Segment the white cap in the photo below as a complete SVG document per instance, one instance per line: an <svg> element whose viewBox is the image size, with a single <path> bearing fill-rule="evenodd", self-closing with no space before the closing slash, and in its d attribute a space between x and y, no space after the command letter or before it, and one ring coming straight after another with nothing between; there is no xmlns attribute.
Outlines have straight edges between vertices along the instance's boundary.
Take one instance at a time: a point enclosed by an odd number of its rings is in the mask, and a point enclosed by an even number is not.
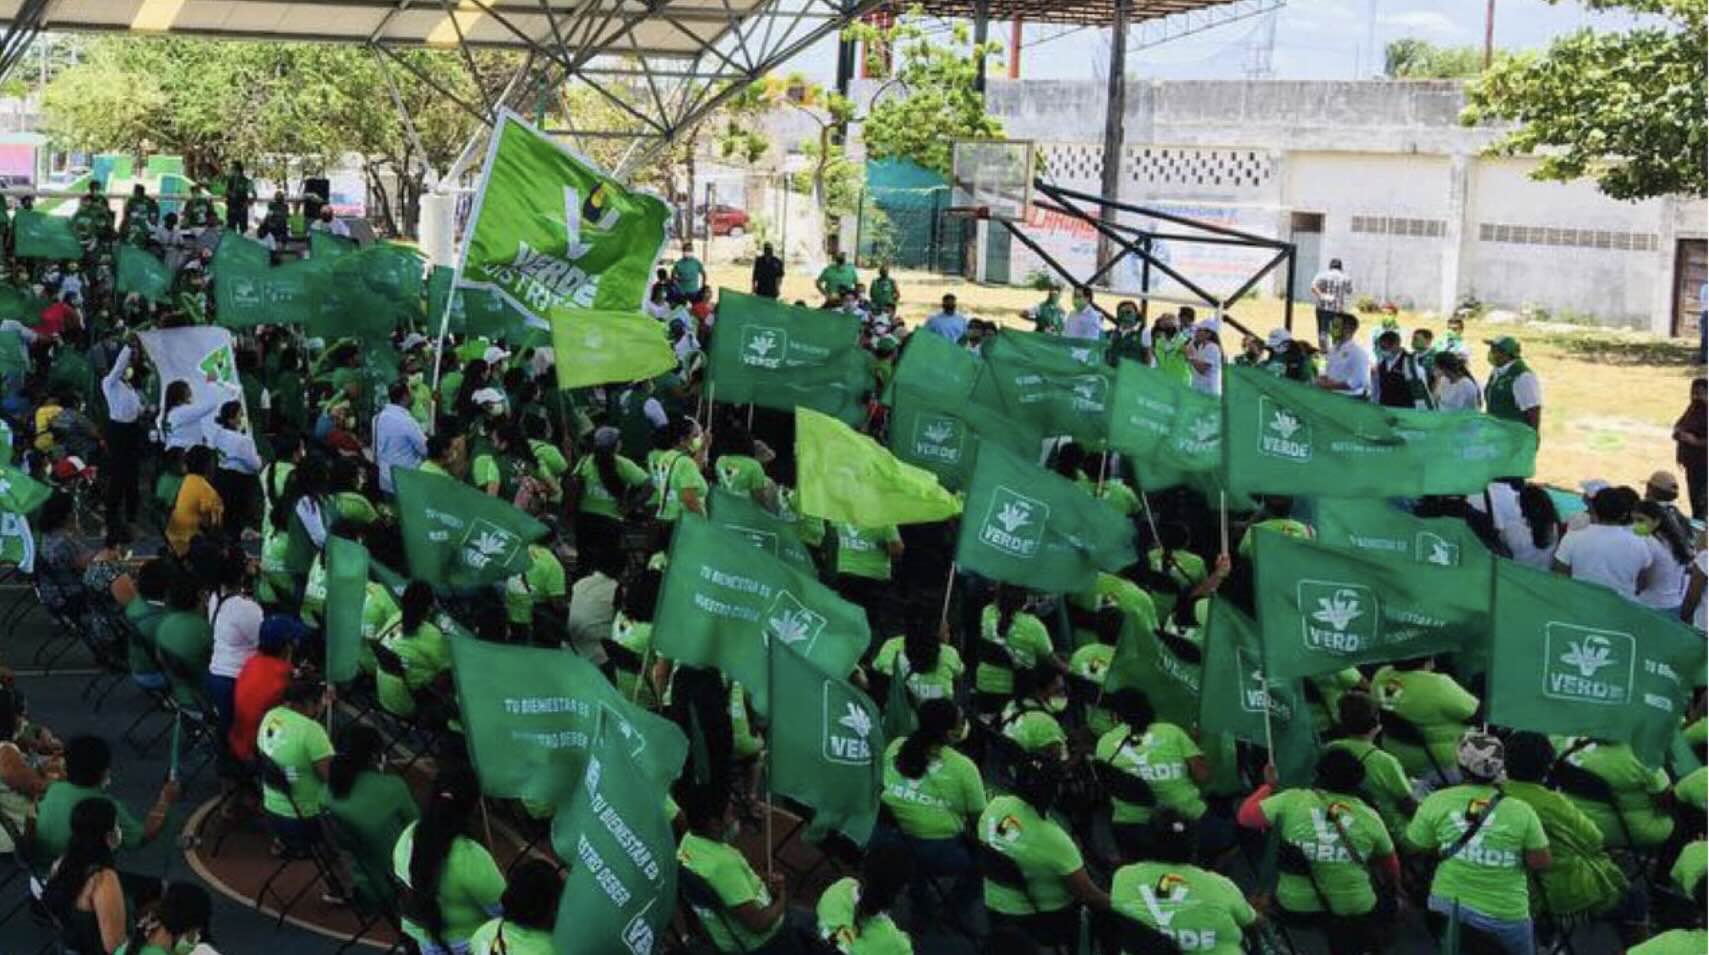
<svg viewBox="0 0 1709 955"><path fill-rule="evenodd" d="M1207 331L1213 334L1220 334L1221 324L1220 319L1216 318L1209 318L1196 322L1191 326L1194 331Z"/></svg>
<svg viewBox="0 0 1709 955"><path fill-rule="evenodd" d="M428 340L425 336L412 332L405 337L402 341L400 347L402 351L409 351L426 344Z"/></svg>
<svg viewBox="0 0 1709 955"><path fill-rule="evenodd" d="M478 406L499 405L504 404L505 400L503 393L494 388L483 388L475 391L471 396L472 403Z"/></svg>
<svg viewBox="0 0 1709 955"><path fill-rule="evenodd" d="M487 348L483 355L483 360L489 365L491 365L502 362L510 357L510 353L504 349L495 345Z"/></svg>
<svg viewBox="0 0 1709 955"><path fill-rule="evenodd" d="M1293 337L1287 328L1275 328L1269 332L1266 341L1267 346L1272 349L1276 349L1286 345L1293 341Z"/></svg>

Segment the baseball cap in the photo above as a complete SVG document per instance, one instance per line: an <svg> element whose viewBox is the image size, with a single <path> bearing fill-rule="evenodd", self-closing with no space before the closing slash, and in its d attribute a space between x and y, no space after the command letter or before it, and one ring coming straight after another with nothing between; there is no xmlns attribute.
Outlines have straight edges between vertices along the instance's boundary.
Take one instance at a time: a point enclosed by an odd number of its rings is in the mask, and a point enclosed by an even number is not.
<svg viewBox="0 0 1709 955"><path fill-rule="evenodd" d="M619 429L609 426L601 426L594 431L593 440L595 447L599 449L610 449L618 446L621 435Z"/></svg>
<svg viewBox="0 0 1709 955"><path fill-rule="evenodd" d="M401 350L406 352L426 344L428 340L425 336L412 332L403 339L400 346Z"/></svg>
<svg viewBox="0 0 1709 955"><path fill-rule="evenodd" d="M472 403L478 406L503 405L505 400L503 393L493 388L482 388L475 391L471 396Z"/></svg>
<svg viewBox="0 0 1709 955"><path fill-rule="evenodd" d="M1504 336L1484 342L1493 348L1513 357L1518 357L1522 354L1521 344L1511 336Z"/></svg>
<svg viewBox="0 0 1709 955"><path fill-rule="evenodd" d="M308 634L308 628L297 617L281 614L275 614L267 617L261 625L258 636L258 644L262 649L275 650L284 646L298 643Z"/></svg>
<svg viewBox="0 0 1709 955"><path fill-rule="evenodd" d="M502 362L509 358L510 354L507 350L495 345L487 348L483 354L482 359L489 365L491 365Z"/></svg>
<svg viewBox="0 0 1709 955"><path fill-rule="evenodd" d="M1666 495L1670 499L1678 495L1678 484L1677 479L1673 473L1665 469L1654 472L1646 482L1648 486L1656 491Z"/></svg>
<svg viewBox="0 0 1709 955"><path fill-rule="evenodd" d="M1497 779L1503 774L1505 766L1504 746L1501 740L1493 735L1475 730L1469 730L1462 737L1457 746L1456 756L1459 766L1470 775L1486 780Z"/></svg>
<svg viewBox="0 0 1709 955"><path fill-rule="evenodd" d="M1280 348L1293 341L1293 337L1287 328L1275 328L1269 332L1266 338L1266 343L1269 348L1274 349Z"/></svg>

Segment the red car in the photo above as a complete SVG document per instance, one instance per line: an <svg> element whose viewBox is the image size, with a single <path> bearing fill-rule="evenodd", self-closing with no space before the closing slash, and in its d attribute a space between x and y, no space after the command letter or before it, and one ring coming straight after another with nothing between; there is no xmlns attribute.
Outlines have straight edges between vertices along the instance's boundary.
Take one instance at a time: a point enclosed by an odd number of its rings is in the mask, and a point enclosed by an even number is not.
<svg viewBox="0 0 1709 955"><path fill-rule="evenodd" d="M749 215L742 209L720 204L713 206L708 216L711 233L716 236L742 237L749 225Z"/></svg>

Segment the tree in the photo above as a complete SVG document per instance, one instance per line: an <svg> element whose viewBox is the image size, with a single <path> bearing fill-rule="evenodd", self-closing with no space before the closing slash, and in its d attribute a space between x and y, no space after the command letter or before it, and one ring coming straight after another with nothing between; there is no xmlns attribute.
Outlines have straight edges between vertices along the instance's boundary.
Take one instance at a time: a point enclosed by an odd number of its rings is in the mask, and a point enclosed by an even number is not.
<svg viewBox="0 0 1709 955"><path fill-rule="evenodd" d="M1384 72L1386 77L1393 79L1447 79L1473 77L1483 71L1483 54L1481 49L1471 46L1441 47L1419 38L1406 37L1388 42L1384 52Z"/></svg>
<svg viewBox="0 0 1709 955"><path fill-rule="evenodd" d="M862 123L861 136L872 158L904 157L947 176L951 171L953 141L958 139L1002 137L1002 123L987 112L983 95L975 86L980 63L988 58L1000 59L1001 43L973 44L965 24L954 25L948 45L935 42L922 29L923 20L917 8L887 27L859 23L844 33L845 38L866 41L874 68L884 69L884 56L894 50L893 78L877 92ZM901 89L900 95L886 95L894 87Z"/></svg>
<svg viewBox="0 0 1709 955"><path fill-rule="evenodd" d="M1617 199L1634 200L1670 194L1705 195L1709 187L1706 153L1709 149L1709 124L1704 111L1704 91L1709 82L1706 0L1582 0L1592 10L1625 10L1645 18L1646 24L1617 34L1585 29L1555 40L1544 53L1501 61L1468 88L1468 106L1461 116L1464 124L1497 121L1518 123L1518 129L1502 138L1492 149L1502 155L1538 155L1540 162L1534 177L1549 180L1594 179L1603 192Z"/></svg>

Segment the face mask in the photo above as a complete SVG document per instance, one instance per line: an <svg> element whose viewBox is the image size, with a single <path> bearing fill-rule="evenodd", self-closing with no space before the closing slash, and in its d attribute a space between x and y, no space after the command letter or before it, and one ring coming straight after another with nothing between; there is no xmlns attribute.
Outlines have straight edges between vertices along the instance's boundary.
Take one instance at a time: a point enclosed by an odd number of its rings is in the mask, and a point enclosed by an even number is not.
<svg viewBox="0 0 1709 955"><path fill-rule="evenodd" d="M949 740L953 743L960 743L966 740L969 734L969 724L963 720L949 735Z"/></svg>
<svg viewBox="0 0 1709 955"><path fill-rule="evenodd" d="M1064 712L1068 708L1069 698L1065 695L1050 697L1046 702L1047 707L1050 712L1054 714L1059 714Z"/></svg>
<svg viewBox="0 0 1709 955"><path fill-rule="evenodd" d="M1078 296L1073 297L1073 305L1076 310L1080 310L1085 308L1087 304L1087 300L1084 297Z"/></svg>
<svg viewBox="0 0 1709 955"><path fill-rule="evenodd" d="M408 383L412 386L420 385L424 379L424 374L420 372L413 372L408 377Z"/></svg>
<svg viewBox="0 0 1709 955"><path fill-rule="evenodd" d="M1650 536L1654 531L1654 525L1647 521L1641 520L1633 523L1632 528L1635 535L1640 536Z"/></svg>

